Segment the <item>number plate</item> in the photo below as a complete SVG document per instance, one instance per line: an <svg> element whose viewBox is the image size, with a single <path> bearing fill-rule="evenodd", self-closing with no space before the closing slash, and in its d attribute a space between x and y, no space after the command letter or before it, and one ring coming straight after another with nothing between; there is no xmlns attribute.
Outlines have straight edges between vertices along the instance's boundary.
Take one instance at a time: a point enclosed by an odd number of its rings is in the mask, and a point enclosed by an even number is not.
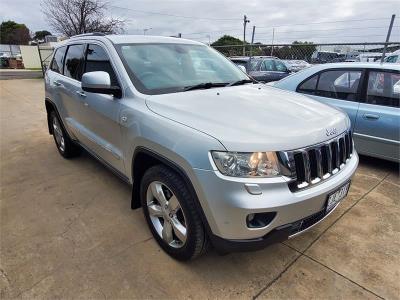
<svg viewBox="0 0 400 300"><path fill-rule="evenodd" d="M348 182L332 193L328 196L326 207L326 213L330 212L342 199L346 197L349 190L350 185L350 181Z"/></svg>

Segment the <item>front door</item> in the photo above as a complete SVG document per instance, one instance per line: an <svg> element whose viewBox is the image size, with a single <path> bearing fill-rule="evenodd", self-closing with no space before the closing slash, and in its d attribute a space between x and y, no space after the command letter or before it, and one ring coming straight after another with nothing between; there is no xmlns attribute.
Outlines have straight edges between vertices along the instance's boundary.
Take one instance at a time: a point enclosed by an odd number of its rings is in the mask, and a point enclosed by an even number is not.
<svg viewBox="0 0 400 300"><path fill-rule="evenodd" d="M120 120L120 110L121 106L119 100L113 96L104 94L85 92L82 91L81 98L83 102L83 108L81 112L81 117L90 149L100 158L112 167L125 175L125 168L123 160ZM86 52L86 58L84 72L103 71L109 73L112 85L119 85L116 75L110 61L109 56L104 48L97 44L88 44Z"/></svg>

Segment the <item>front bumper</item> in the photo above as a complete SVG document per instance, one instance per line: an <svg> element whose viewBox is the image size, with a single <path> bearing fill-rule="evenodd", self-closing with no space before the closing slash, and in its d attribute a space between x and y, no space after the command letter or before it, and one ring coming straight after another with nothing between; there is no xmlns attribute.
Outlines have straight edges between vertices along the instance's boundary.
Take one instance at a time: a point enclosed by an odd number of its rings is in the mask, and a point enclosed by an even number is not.
<svg viewBox="0 0 400 300"><path fill-rule="evenodd" d="M194 170L196 178L195 188L209 226L214 244L229 245L239 242L243 245L257 242L262 247L273 242L287 239L291 234L292 230L291 225L298 221L317 214L323 211L328 194L352 178L358 164L358 156L355 150L350 160L342 170L325 181L310 188L295 192L291 192L284 177L256 179L227 177L222 175L217 171L202 170L198 169ZM246 218L250 213L276 212L276 216L267 226L259 228L249 228L246 223ZM263 194L255 195L251 194L245 189L245 184L258 184ZM323 214L318 222L324 218Z"/></svg>

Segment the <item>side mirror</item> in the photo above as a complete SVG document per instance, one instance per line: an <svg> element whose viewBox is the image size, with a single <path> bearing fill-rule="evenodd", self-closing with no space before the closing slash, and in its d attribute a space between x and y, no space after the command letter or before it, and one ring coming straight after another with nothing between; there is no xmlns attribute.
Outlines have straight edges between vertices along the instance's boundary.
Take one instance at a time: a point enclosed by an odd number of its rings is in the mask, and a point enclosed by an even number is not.
<svg viewBox="0 0 400 300"><path fill-rule="evenodd" d="M247 72L246 68L242 65L237 65L239 69L245 73L247 73Z"/></svg>
<svg viewBox="0 0 400 300"><path fill-rule="evenodd" d="M103 71L95 71L93 72L88 72L83 74L82 77L81 84L82 90L93 93L107 94L111 94L119 99L122 95L121 87L111 85L111 81L110 77L108 73Z"/></svg>

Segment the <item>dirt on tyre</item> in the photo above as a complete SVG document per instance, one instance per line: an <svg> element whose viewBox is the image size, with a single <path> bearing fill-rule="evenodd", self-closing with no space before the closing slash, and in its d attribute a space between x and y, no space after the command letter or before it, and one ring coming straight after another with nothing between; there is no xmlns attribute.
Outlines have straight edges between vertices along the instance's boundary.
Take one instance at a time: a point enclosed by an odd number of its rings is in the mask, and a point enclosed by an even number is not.
<svg viewBox="0 0 400 300"><path fill-rule="evenodd" d="M154 237L162 249L171 256L176 259L184 261L192 259L204 253L208 247L208 239L195 202L185 183L179 175L170 169L161 165L156 165L147 170L142 179L140 189L141 202L146 220Z"/></svg>
<svg viewBox="0 0 400 300"><path fill-rule="evenodd" d="M58 116L55 111L52 111L49 116L49 119L53 137L57 148L60 154L65 158L70 158L78 156L81 152L81 148L71 140L68 134L65 130Z"/></svg>

